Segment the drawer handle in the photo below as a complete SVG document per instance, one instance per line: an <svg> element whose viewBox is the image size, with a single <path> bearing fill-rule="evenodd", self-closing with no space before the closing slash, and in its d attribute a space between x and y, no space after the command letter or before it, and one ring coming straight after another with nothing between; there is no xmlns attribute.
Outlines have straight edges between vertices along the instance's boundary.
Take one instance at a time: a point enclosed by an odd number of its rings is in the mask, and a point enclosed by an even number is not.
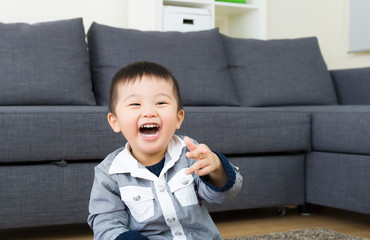
<svg viewBox="0 0 370 240"><path fill-rule="evenodd" d="M183 19L183 24L195 25L194 24L194 19Z"/></svg>

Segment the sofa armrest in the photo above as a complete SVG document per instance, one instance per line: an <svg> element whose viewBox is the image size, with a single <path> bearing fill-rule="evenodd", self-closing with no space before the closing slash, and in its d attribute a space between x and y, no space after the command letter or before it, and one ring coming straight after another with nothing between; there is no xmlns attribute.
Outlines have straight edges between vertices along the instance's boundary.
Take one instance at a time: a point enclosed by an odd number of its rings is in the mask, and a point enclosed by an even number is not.
<svg viewBox="0 0 370 240"><path fill-rule="evenodd" d="M370 66L365 68L346 69L340 70L334 70L330 71L335 85L338 97L339 103L343 105L370 105Z"/></svg>

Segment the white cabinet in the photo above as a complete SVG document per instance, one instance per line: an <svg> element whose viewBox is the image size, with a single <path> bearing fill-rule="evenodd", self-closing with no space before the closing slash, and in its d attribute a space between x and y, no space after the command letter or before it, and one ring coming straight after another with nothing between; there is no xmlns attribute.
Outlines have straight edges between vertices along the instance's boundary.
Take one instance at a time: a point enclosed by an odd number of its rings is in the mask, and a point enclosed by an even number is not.
<svg viewBox="0 0 370 240"><path fill-rule="evenodd" d="M266 18L266 0L247 0L247 4L233 3L210 0L125 0L126 9L125 10L126 22L124 23L124 27L144 30L163 31L163 22L164 6L174 6L207 9L211 16L211 28L216 27L220 28L220 32L229 36L243 38L249 38L266 39L266 27L267 23Z"/></svg>

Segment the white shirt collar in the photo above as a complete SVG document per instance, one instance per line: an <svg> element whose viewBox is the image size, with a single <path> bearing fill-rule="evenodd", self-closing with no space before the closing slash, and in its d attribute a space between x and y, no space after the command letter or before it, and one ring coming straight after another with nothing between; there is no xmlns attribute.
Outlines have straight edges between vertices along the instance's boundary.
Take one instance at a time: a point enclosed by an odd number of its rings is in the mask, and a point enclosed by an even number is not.
<svg viewBox="0 0 370 240"><path fill-rule="evenodd" d="M134 177L138 177L153 180L158 178L148 170L141 165L132 155L130 151L131 148L128 142L125 147L113 160L111 166L109 170L109 174L130 173ZM166 159L165 165L160 175L162 175L176 163L179 159L182 152L183 147L187 147L182 139L175 135L174 135L168 144L166 155L168 157L171 159Z"/></svg>

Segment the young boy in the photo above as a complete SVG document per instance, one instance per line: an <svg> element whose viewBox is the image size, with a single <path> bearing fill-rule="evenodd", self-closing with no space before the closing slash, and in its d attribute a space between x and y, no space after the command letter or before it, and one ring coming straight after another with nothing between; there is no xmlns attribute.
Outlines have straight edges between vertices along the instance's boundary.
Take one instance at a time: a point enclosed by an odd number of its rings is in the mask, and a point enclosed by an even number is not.
<svg viewBox="0 0 370 240"><path fill-rule="evenodd" d="M220 203L236 195L242 185L242 177L223 155L213 152L204 144L198 145L187 137L181 138L175 135L175 131L180 128L185 114L182 105L177 81L167 69L160 65L149 62L137 62L120 69L113 78L111 83L108 121L113 130L117 133L121 132L128 142L125 147L119 149L108 155L104 161L95 168L95 178L90 199L88 223L94 232L94 240L153 239L192 239L196 240L213 239L222 239L220 234L202 202L202 199L212 203Z"/></svg>

